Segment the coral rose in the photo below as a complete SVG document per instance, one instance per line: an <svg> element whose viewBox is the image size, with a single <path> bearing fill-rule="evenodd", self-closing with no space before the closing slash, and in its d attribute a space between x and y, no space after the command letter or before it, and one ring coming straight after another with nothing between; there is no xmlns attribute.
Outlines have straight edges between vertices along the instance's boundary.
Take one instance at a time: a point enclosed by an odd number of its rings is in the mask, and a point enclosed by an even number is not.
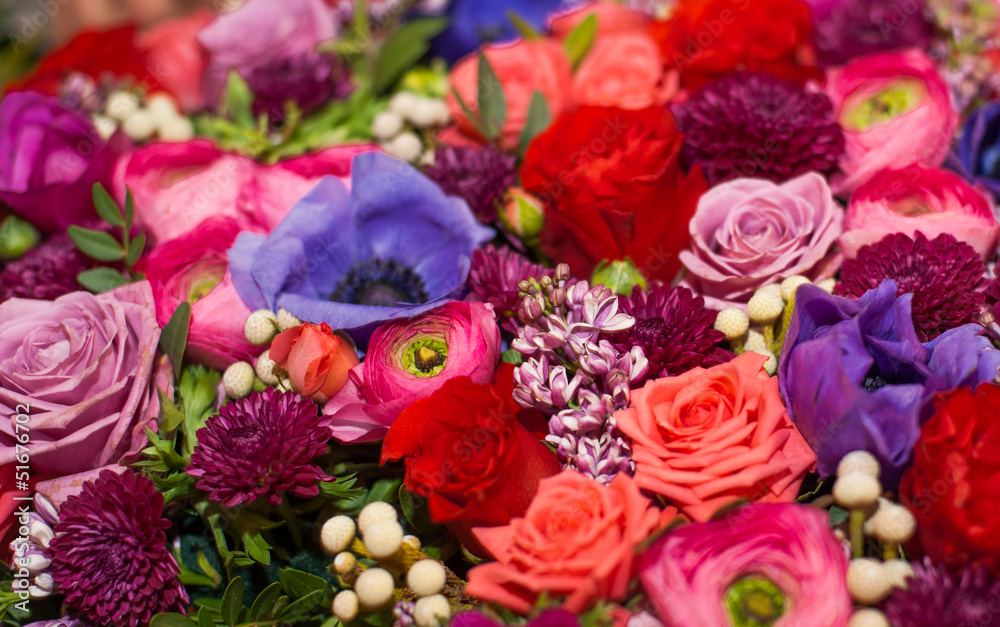
<svg viewBox="0 0 1000 627"><path fill-rule="evenodd" d="M487 45L482 50L500 82L506 103L506 117L499 139L500 146L508 150L518 147L521 133L525 125L531 100L535 91L539 91L546 99L553 120L572 106L572 72L569 60L562 46L558 42L547 40L524 40L508 45ZM451 116L457 123L457 130L467 136L484 141L456 98L455 91L475 116L479 117L478 100L479 91L478 66L478 55L470 55L458 63L451 72L450 81L454 91L448 94L447 103Z"/></svg>
<svg viewBox="0 0 1000 627"><path fill-rule="evenodd" d="M620 430L633 441L633 459L636 465L635 480L640 487L666 497L691 518L701 521L711 518L719 509L743 499L759 502L781 502L794 500L806 472L816 462L816 457L790 419L781 400L777 379L769 377L763 369L767 357L747 351L730 362L707 369L695 368L679 376L655 380L632 392L630 407L614 413Z"/></svg>
<svg viewBox="0 0 1000 627"><path fill-rule="evenodd" d="M360 362L352 342L337 333L326 323L316 324L304 323L280 333L271 343L268 357L287 372L294 389L304 396L308 396L319 403L325 403L339 392L347 382L349 371Z"/></svg>
<svg viewBox="0 0 1000 627"><path fill-rule="evenodd" d="M542 595L549 597L568 597L562 607L574 613L580 613L598 600L621 601L634 574L637 547L654 532L669 523L677 514L672 508L662 511L641 494L635 482L625 474L618 474L607 487L572 470L567 470L540 482L538 490L523 518L516 518L507 526L473 530L476 538L498 560L473 568L469 574L468 593L482 600L498 603L518 613L528 613Z"/></svg>
<svg viewBox="0 0 1000 627"><path fill-rule="evenodd" d="M207 10L199 10L185 16L165 21L136 37L136 47L145 54L150 73L175 97L181 110L187 112L199 111L206 106L202 81L208 62L207 53L197 40L197 36L201 29L214 19L214 13Z"/></svg>
<svg viewBox="0 0 1000 627"><path fill-rule="evenodd" d="M678 73L674 70L665 73L659 51L654 40L644 32L605 35L598 38L575 74L573 81L573 94L576 104L615 107L635 110L670 102L678 93Z"/></svg>

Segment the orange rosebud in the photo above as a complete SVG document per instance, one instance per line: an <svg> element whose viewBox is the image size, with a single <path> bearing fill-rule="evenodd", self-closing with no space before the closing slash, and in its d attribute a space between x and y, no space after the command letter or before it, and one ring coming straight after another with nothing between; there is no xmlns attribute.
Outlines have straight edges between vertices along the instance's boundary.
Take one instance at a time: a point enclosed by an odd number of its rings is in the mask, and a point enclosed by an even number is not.
<svg viewBox="0 0 1000 627"><path fill-rule="evenodd" d="M327 323L318 324L305 323L280 333L272 342L269 355L276 364L287 372L293 388L301 394L310 397L318 403L325 403L345 386L350 370L360 362L355 348L346 338L336 334Z"/></svg>

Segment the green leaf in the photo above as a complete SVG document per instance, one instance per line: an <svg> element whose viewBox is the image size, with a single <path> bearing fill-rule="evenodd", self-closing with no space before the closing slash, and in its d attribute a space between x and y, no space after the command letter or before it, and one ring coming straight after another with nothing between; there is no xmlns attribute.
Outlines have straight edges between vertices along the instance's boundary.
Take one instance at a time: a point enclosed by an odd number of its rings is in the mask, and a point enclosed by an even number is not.
<svg viewBox="0 0 1000 627"><path fill-rule="evenodd" d="M141 233L129 243L128 253L126 259L126 266L130 268L138 261L144 250L146 242L146 235Z"/></svg>
<svg viewBox="0 0 1000 627"><path fill-rule="evenodd" d="M161 388L157 388L157 391L161 407L159 419L159 429L166 432L174 431L184 422L185 416L167 396Z"/></svg>
<svg viewBox="0 0 1000 627"><path fill-rule="evenodd" d="M150 622L150 627L199 627L199 625L189 618L178 613L164 613L153 616Z"/></svg>
<svg viewBox="0 0 1000 627"><path fill-rule="evenodd" d="M414 531L414 533L419 533L423 536L428 534L436 529L436 525L431 518L427 506L427 501L411 493L403 486L401 486L398 494L400 503L404 516Z"/></svg>
<svg viewBox="0 0 1000 627"><path fill-rule="evenodd" d="M482 120L481 115L474 112L471 109L456 89L452 86L452 93L463 112L467 120L471 122L479 133L485 137L487 136L488 132Z"/></svg>
<svg viewBox="0 0 1000 627"><path fill-rule="evenodd" d="M260 593L252 605L250 616L251 620L255 621L259 621L275 608L276 602L282 594L282 585L278 581L271 584Z"/></svg>
<svg viewBox="0 0 1000 627"><path fill-rule="evenodd" d="M125 218L125 226L129 229L133 226L135 215L135 202L133 193L130 187L126 186Z"/></svg>
<svg viewBox="0 0 1000 627"><path fill-rule="evenodd" d="M448 19L441 16L412 20L388 38L382 45L376 62L373 83L374 94L381 94L393 85L422 57L430 50L430 39L447 29Z"/></svg>
<svg viewBox="0 0 1000 627"><path fill-rule="evenodd" d="M512 348L505 351L501 354L501 361L505 363L510 363L516 365L520 365L525 362L524 355L515 349Z"/></svg>
<svg viewBox="0 0 1000 627"><path fill-rule="evenodd" d="M836 505L832 505L829 511L829 523L831 527L836 526L848 520L849 516L849 511Z"/></svg>
<svg viewBox="0 0 1000 627"><path fill-rule="evenodd" d="M523 156L534 138L548 128L551 122L551 114L546 100L544 96L540 91L536 90L532 96L525 125L520 136L520 152Z"/></svg>
<svg viewBox="0 0 1000 627"><path fill-rule="evenodd" d="M508 17L521 36L523 38L527 40L537 40L543 38L543 34L538 31L515 11L511 10L506 13Z"/></svg>
<svg viewBox="0 0 1000 627"><path fill-rule="evenodd" d="M256 120L252 111L252 103L254 99L254 95L246 82L241 76L237 70L231 70L227 79L226 94L224 102L225 116L231 119L242 129L256 130Z"/></svg>
<svg viewBox="0 0 1000 627"><path fill-rule="evenodd" d="M377 501L394 502L398 497L398 493L399 489L402 484L402 479L384 478L378 480L371 486L365 499L365 505Z"/></svg>
<svg viewBox="0 0 1000 627"><path fill-rule="evenodd" d="M86 289L96 294L107 292L130 283L119 271L112 268L102 267L92 269L83 271L77 275L77 281Z"/></svg>
<svg viewBox="0 0 1000 627"><path fill-rule="evenodd" d="M94 206L100 218L110 225L121 227L125 227L126 223L122 216L120 208L101 183L95 183L92 189L92 195Z"/></svg>
<svg viewBox="0 0 1000 627"><path fill-rule="evenodd" d="M235 577L227 587L224 593L222 601L221 612L222 620L230 627L234 627L239 620L239 616L243 605L244 584L242 577Z"/></svg>
<svg viewBox="0 0 1000 627"><path fill-rule="evenodd" d="M283 570L279 574L279 579L285 592L293 598L301 598L315 591L328 592L332 592L332 587L330 583L318 576L295 569L288 568Z"/></svg>
<svg viewBox="0 0 1000 627"><path fill-rule="evenodd" d="M296 600L285 607L281 613L281 617L283 621L291 622L307 616L317 608L330 604L324 600L326 596L321 590L316 590ZM330 595L332 602L332 591Z"/></svg>
<svg viewBox="0 0 1000 627"><path fill-rule="evenodd" d="M241 536L242 543L249 557L260 564L267 565L271 563L270 546L259 532L255 533L244 532Z"/></svg>
<svg viewBox="0 0 1000 627"><path fill-rule="evenodd" d="M199 610L198 615L198 627L215 627L215 622L211 615L211 611L204 607Z"/></svg>
<svg viewBox="0 0 1000 627"><path fill-rule="evenodd" d="M185 300L179 304L167 324L163 327L159 343L160 350L170 358L176 379L180 378L184 352L187 341L191 316L191 304Z"/></svg>
<svg viewBox="0 0 1000 627"><path fill-rule="evenodd" d="M507 115L506 101L502 86L485 54L480 53L478 64L478 107L489 139L496 139L500 134Z"/></svg>
<svg viewBox="0 0 1000 627"><path fill-rule="evenodd" d="M593 45L597 30L597 15L591 14L577 26L564 42L564 47L570 60L574 70L579 66Z"/></svg>
<svg viewBox="0 0 1000 627"><path fill-rule="evenodd" d="M79 250L88 256L100 261L110 262L123 259L125 255L120 242L106 232L87 229L75 226L69 226L68 233Z"/></svg>
<svg viewBox="0 0 1000 627"><path fill-rule="evenodd" d="M366 491L362 488L354 487L357 481L357 475L355 473L346 476L338 477L334 482L322 482L318 484L322 495L332 500L344 499L349 500L363 496Z"/></svg>

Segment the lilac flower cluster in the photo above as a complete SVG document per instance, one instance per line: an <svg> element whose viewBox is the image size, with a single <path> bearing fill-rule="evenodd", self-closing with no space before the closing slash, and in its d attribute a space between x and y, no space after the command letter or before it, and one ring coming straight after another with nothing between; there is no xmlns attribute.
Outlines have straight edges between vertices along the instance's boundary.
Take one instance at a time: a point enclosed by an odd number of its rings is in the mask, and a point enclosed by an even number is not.
<svg viewBox="0 0 1000 627"><path fill-rule="evenodd" d="M619 431L611 413L628 406L631 387L646 376L649 364L640 346L621 352L605 337L628 330L635 324L634 317L618 311L619 300L605 285L590 286L587 281L574 281L569 278L569 268L564 264L558 267L554 276L522 281L519 287L522 297L518 317L522 325L511 346L527 358L515 371L515 400L524 407L536 409L550 415L548 441L556 445L559 458L568 467L607 484L617 472L633 473L630 443Z"/></svg>
<svg viewBox="0 0 1000 627"><path fill-rule="evenodd" d="M28 514L30 520L26 541L20 537L10 544L13 555L11 561L11 569L27 568L29 575L29 595L35 599L47 598L52 593L55 587L54 579L48 571L51 564L50 545L55 536L54 528L59 521L58 512L52 503L39 494L35 494L33 511Z"/></svg>

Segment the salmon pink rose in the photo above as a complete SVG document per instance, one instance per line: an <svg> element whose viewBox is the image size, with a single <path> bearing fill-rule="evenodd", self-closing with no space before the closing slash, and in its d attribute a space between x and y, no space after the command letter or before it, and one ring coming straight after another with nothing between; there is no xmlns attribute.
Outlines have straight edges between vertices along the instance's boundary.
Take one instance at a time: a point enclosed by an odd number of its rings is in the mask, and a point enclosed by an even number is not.
<svg viewBox="0 0 1000 627"><path fill-rule="evenodd" d="M816 457L790 419L782 403L777 379L769 377L763 367L767 357L747 351L731 361L708 369L696 368L677 376L653 380L631 394L631 406L614 414L620 430L632 440L635 480L641 488L666 497L694 520L706 521L722 508L743 499L758 502L789 502L795 499L805 474L815 463Z"/></svg>
<svg viewBox="0 0 1000 627"><path fill-rule="evenodd" d="M522 40L512 44L484 46L482 52L488 60L501 85L506 102L506 117L499 140L501 147L508 150L517 148L526 121L531 100L535 91L539 91L545 97L553 120L572 106L572 72L569 60L561 44L550 40ZM456 91L475 117L479 117L478 100L479 89L478 70L479 63L477 54L466 57L453 68L450 79L454 92L448 93L447 102L452 117L457 123L457 130L465 136L484 141L456 98Z"/></svg>
<svg viewBox="0 0 1000 627"><path fill-rule="evenodd" d="M352 368L347 385L325 405L324 412L332 416L334 437L344 442L367 442L381 439L399 414L415 401L428 396L451 378L467 375L474 383L493 384L501 349L501 337L492 306L482 303L452 301L413 318L390 321L376 330L370 340L364 362Z"/></svg>
<svg viewBox="0 0 1000 627"><path fill-rule="evenodd" d="M606 486L573 470L566 470L541 481L536 495L522 518L515 518L506 526L475 529L474 535L497 561L477 566L470 571L467 592L481 600L497 603L521 614L527 614L543 594L549 598L566 598L561 607L578 614L600 600L621 601L634 575L637 547L655 532L668 524L677 514L672 508L662 511L643 495L634 481L625 474L619 474Z"/></svg>
<svg viewBox="0 0 1000 627"><path fill-rule="evenodd" d="M659 50L654 40L642 31L605 35L598 38L575 74L573 81L573 94L576 104L613 107L636 110L655 105L662 105L674 99L679 89L679 76L676 70L665 72Z"/></svg>
<svg viewBox="0 0 1000 627"><path fill-rule="evenodd" d="M908 51L868 55L829 71L825 90L833 103L835 112L845 136L845 150L840 162L842 173L832 176L831 186L837 195L847 195L885 168L901 168L915 163L932 167L940 166L947 157L949 146L959 123L959 115L952 105L949 88L931 59L922 51L912 49Z"/></svg>
<svg viewBox="0 0 1000 627"><path fill-rule="evenodd" d="M915 164L903 168L881 170L852 194L848 206L844 224L844 231L839 240L841 250L847 258L854 259L861 247L877 243L885 236L895 233L902 233L912 238L919 231L932 240L943 233L951 234L959 241L969 244L985 259L992 258L1000 232L1000 227L994 214L992 200L957 175L948 171Z"/></svg>
<svg viewBox="0 0 1000 627"><path fill-rule="evenodd" d="M349 371L360 362L352 342L337 333L326 323L317 324L305 323L280 333L272 342L268 356L287 373L294 389L304 396L308 396L319 403L325 403L339 392L347 382Z"/></svg>

